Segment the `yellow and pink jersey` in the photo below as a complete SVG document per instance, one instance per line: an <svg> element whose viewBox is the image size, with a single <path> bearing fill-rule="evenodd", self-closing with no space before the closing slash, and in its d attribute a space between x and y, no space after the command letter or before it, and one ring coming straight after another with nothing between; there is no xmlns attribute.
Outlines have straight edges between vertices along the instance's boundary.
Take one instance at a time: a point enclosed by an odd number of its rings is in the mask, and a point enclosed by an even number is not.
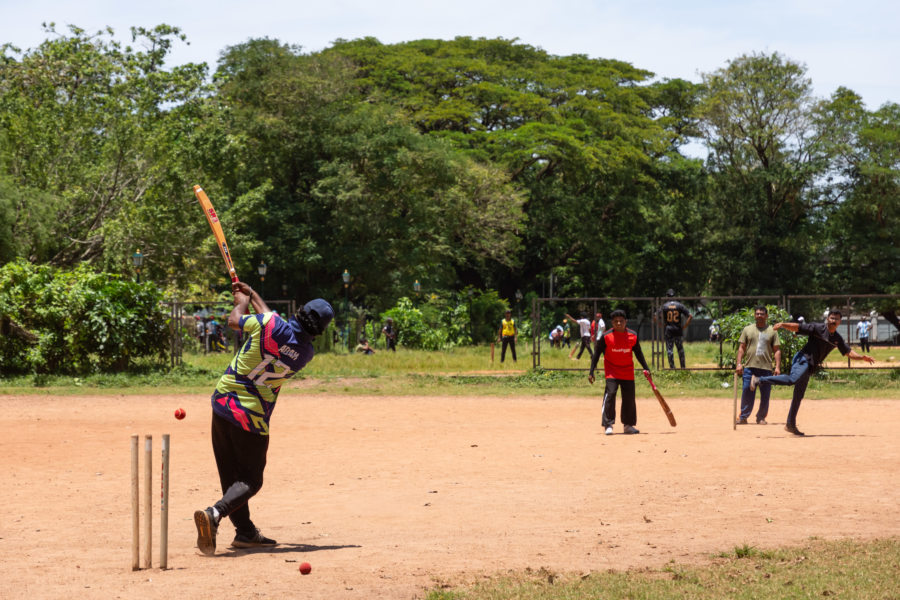
<svg viewBox="0 0 900 600"><path fill-rule="evenodd" d="M296 334L289 323L273 312L263 314L247 315L241 318L240 324L244 339L240 349L220 379L211 399L214 413L247 431L266 436L269 432L269 422L281 385L301 369L313 358L314 352L310 337L303 333Z"/></svg>

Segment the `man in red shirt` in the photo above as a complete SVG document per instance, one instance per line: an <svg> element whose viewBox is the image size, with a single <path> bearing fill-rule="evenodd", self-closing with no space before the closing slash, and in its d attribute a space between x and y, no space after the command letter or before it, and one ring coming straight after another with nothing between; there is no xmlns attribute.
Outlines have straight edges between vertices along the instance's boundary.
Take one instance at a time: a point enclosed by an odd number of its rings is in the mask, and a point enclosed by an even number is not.
<svg viewBox="0 0 900 600"><path fill-rule="evenodd" d="M616 310L611 313L612 329L606 331L598 341L593 354L589 376L590 383L595 383L594 373L599 357L603 353L606 384L602 412L602 423L606 435L612 435L615 421L615 399L618 389L622 389L621 418L625 434L636 434L640 431L635 427L637 418L636 413L634 371L634 356L638 359L646 374L650 371L642 352L636 332L626 328L626 313L622 310Z"/></svg>

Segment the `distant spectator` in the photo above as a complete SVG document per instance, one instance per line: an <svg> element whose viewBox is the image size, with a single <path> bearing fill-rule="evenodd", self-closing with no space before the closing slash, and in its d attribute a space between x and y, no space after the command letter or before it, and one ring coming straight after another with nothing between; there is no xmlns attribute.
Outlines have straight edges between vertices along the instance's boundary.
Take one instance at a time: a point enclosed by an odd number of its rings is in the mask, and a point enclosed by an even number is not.
<svg viewBox="0 0 900 600"><path fill-rule="evenodd" d="M713 320L709 328L709 342L715 342L719 340L720 329L717 320Z"/></svg>
<svg viewBox="0 0 900 600"><path fill-rule="evenodd" d="M561 325L557 325L554 329L552 329L549 335L549 339L551 347L561 347L561 345L563 334L563 328Z"/></svg>
<svg viewBox="0 0 900 600"><path fill-rule="evenodd" d="M366 355L370 355L375 353L375 350L369 344L366 337L361 337L355 349L356 353L362 353Z"/></svg>
<svg viewBox="0 0 900 600"><path fill-rule="evenodd" d="M397 332L394 326L393 318L388 317L382 330L385 337L386 349L396 352L396 346Z"/></svg>
<svg viewBox="0 0 900 600"><path fill-rule="evenodd" d="M598 311L595 316L591 323L591 328L590 332L592 341L599 341L605 331L605 322L602 317L602 312Z"/></svg>
<svg viewBox="0 0 900 600"><path fill-rule="evenodd" d="M504 363L507 347L511 348L511 355L514 362L517 362L516 351L517 329L515 321L512 317L510 310L505 310L505 319L502 319L498 334L499 339L501 343L501 357L500 362Z"/></svg>
<svg viewBox="0 0 900 600"><path fill-rule="evenodd" d="M574 359L580 359L584 351L588 351L589 358L593 358L593 353L591 347L591 332L590 334L591 324L586 313L581 313L581 318L576 320L576 319L567 313L565 316L578 324L580 329L580 344L575 347L573 347L568 357L572 359L577 349L579 354Z"/></svg>
<svg viewBox="0 0 900 600"><path fill-rule="evenodd" d="M871 324L868 318L862 318L857 325L857 330L862 353L863 352L869 352L871 349L869 342L871 328Z"/></svg>

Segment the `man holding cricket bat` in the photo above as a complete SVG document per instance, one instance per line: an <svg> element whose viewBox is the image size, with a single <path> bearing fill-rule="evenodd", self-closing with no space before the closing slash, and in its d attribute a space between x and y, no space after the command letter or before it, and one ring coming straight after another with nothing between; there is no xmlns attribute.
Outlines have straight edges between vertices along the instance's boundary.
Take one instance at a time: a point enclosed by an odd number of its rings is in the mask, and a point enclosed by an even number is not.
<svg viewBox="0 0 900 600"><path fill-rule="evenodd" d="M747 424L755 402L755 391L749 389L753 375L759 377L780 374L781 353L780 340L773 326L768 324L768 308L761 304L754 308L754 323L746 326L740 334L736 363L736 374L741 377L743 382L741 400L741 409L737 424ZM771 387L770 383L760 386L760 402L755 423L762 425L767 424L765 418L768 414ZM743 363L747 356L747 365Z"/></svg>
<svg viewBox="0 0 900 600"><path fill-rule="evenodd" d="M508 346L511 350L513 362L517 362L516 349L517 330L515 321L512 317L511 310L506 310L504 319L501 321L501 325L498 333L498 337L502 344L501 349L501 358L500 363L504 362L507 349Z"/></svg>
<svg viewBox="0 0 900 600"><path fill-rule="evenodd" d="M606 435L612 435L615 421L615 399L618 389L622 389L621 418L625 434L636 434L640 431L635 427L637 419L636 412L634 370L633 356L637 358L644 370L645 376L649 371L636 332L626 328L626 313L622 310L615 310L611 313L612 329L606 331L599 339L593 353L589 375L590 384L594 383L594 372L601 354L603 354L606 383L603 400L602 423Z"/></svg>
<svg viewBox="0 0 900 600"><path fill-rule="evenodd" d="M247 548L277 545L276 541L262 535L251 520L248 502L262 488L269 438L269 423L281 385L305 366L314 357L313 338L323 333L334 316L333 307L323 299L312 300L287 320L272 312L260 296L246 283L233 281L234 307L228 318L228 327L242 333L244 342L220 379L211 399L213 412L211 429L212 443L223 496L209 508L193 513L198 535L197 546L205 555L215 554L217 529L222 518L228 516L236 530L232 547ZM251 304L254 314L246 314Z"/></svg>

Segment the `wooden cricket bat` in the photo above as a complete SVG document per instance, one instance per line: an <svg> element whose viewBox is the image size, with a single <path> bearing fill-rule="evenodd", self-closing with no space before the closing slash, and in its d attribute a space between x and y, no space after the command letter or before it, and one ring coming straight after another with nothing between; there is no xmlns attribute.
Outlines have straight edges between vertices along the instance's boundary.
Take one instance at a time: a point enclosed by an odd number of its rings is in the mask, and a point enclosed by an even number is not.
<svg viewBox="0 0 900 600"><path fill-rule="evenodd" d="M738 394L738 376L735 370L733 380L734 393L733 408L733 430L737 430L736 429L738 418L737 400Z"/></svg>
<svg viewBox="0 0 900 600"><path fill-rule="evenodd" d="M666 415L671 426L676 426L676 421L674 416L666 401L653 382L651 374L647 371L644 371L644 375L650 384L653 391L662 408Z"/></svg>
<svg viewBox="0 0 900 600"><path fill-rule="evenodd" d="M211 202L201 186L194 185L193 190L203 209L223 258L232 283L238 282L238 278L233 263L221 224Z"/></svg>

